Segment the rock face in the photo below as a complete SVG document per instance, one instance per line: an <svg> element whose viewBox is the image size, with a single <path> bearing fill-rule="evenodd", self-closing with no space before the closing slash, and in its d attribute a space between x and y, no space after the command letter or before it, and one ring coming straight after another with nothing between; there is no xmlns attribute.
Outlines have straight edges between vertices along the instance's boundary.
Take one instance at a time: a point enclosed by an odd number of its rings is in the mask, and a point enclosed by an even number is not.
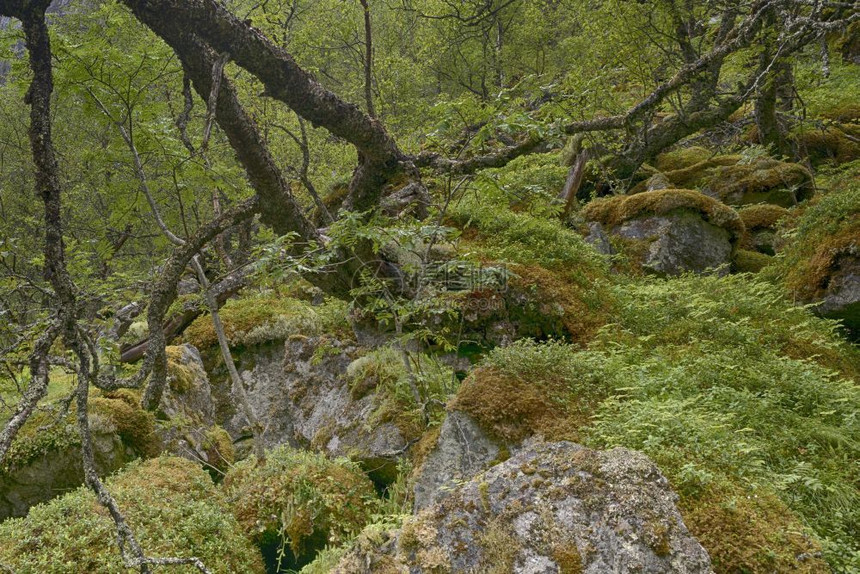
<svg viewBox="0 0 860 574"><path fill-rule="evenodd" d="M215 407L208 378L199 351L190 344L167 347L168 361L168 385L163 394L159 407L158 417L162 421L157 425L157 430L166 451L190 460L216 464L216 461L210 461L212 453L208 443L211 430L215 425Z"/></svg>
<svg viewBox="0 0 860 574"><path fill-rule="evenodd" d="M413 488L415 510L420 511L439 501L450 493L458 482L470 479L487 468L503 454L503 447L490 439L471 416L459 411L450 411L441 426L438 438L430 453L416 473Z"/></svg>
<svg viewBox="0 0 860 574"><path fill-rule="evenodd" d="M375 480L385 482L394 477L398 458L405 454L409 443L401 429L394 423L370 420L375 408L375 394L371 392L356 398L350 389L346 373L348 366L360 353L360 349L354 345L326 337L308 337L296 336L284 342L254 350L254 365L242 370L241 375L246 382L251 407L265 429L263 439L267 448L282 444L324 452L332 456L347 456L359 462ZM233 437L240 437L246 422L241 414L236 414L224 425Z"/></svg>
<svg viewBox="0 0 860 574"><path fill-rule="evenodd" d="M508 460L455 489L449 497L406 521L401 529L384 537L362 538L334 571L343 574L386 572L430 573L511 572L520 574L605 573L712 573L708 554L688 531L676 507L677 498L654 464L642 454L620 448L604 452L590 450L572 443L560 442L527 447Z"/></svg>
<svg viewBox="0 0 860 574"><path fill-rule="evenodd" d="M690 271L701 273L713 270L729 263L732 251L731 237L729 232L704 220L699 214L690 211L680 210L666 215L640 217L626 221L612 229L611 233L624 238L647 243L641 264L644 269L659 275L675 276Z"/></svg>
<svg viewBox="0 0 860 574"><path fill-rule="evenodd" d="M817 313L830 318L841 319L856 341L860 332L860 251L853 252L848 251L839 257L835 266L835 270L830 277L822 301L815 309Z"/></svg>
<svg viewBox="0 0 860 574"><path fill-rule="evenodd" d="M67 441L57 440L55 447L41 447L41 452L22 463L0 470L0 520L26 515L30 507L49 500L81 485L84 479L79 440L75 423L71 421L67 424L61 421L53 431L72 438ZM91 415L91 434L97 470L101 477L114 472L134 458L135 454L123 443L114 424L106 418L98 415Z"/></svg>

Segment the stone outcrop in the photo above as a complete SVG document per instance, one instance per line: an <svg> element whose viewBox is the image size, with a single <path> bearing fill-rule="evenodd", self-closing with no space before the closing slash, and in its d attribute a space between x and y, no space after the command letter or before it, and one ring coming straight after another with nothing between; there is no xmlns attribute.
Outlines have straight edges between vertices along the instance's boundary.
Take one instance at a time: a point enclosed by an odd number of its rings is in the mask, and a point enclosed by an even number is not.
<svg viewBox="0 0 860 574"><path fill-rule="evenodd" d="M620 573L712 573L708 554L686 528L676 507L677 497L655 465L643 454L619 448L608 451L596 451L566 442L531 445L472 480L456 487L447 498L405 521L400 530L360 537L354 548L340 562L334 571L341 574L380 572L426 573L511 572L520 574L581 573L591 574Z"/></svg>

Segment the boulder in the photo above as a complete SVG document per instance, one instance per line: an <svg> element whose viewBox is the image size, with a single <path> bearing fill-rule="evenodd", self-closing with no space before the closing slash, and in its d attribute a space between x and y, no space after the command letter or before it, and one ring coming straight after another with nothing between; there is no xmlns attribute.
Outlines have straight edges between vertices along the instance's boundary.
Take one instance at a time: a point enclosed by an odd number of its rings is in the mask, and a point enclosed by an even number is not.
<svg viewBox="0 0 860 574"><path fill-rule="evenodd" d="M767 157L759 157L747 159L739 155L712 157L688 166L666 172L662 175L671 182L674 187L700 190L704 193L727 204L736 206L763 203L769 203L789 207L809 198L814 194L814 185L812 176L808 169L798 164L783 162ZM641 184L634 191L644 190L645 186Z"/></svg>
<svg viewBox="0 0 860 574"><path fill-rule="evenodd" d="M539 574L570 572L591 574L618 573L712 573L709 555L688 531L676 506L677 497L655 465L643 454L619 448L608 451L594 451L567 441L530 446L474 479L456 487L449 497L406 520L400 529L381 535L374 533L361 536L352 550L343 557L334 572L348 574L379 572L430 573L504 572Z"/></svg>
<svg viewBox="0 0 860 574"><path fill-rule="evenodd" d="M693 190L658 190L627 196L619 196L592 202L582 212L588 220L601 224L609 233L622 239L629 256L638 262L644 271L663 276L675 276L689 271L702 273L720 269L720 273L725 273L735 245L743 233L743 224L735 211L713 199Z"/></svg>
<svg viewBox="0 0 860 574"><path fill-rule="evenodd" d="M46 419L30 421L22 430L9 452L0 471L0 521L9 517L25 516L31 506L50 500L83 484L84 478L77 424L72 415L53 423ZM105 476L119 469L135 457L135 452L120 438L118 425L107 416L95 413L91 415L90 424L96 468L100 476Z"/></svg>
<svg viewBox="0 0 860 574"><path fill-rule="evenodd" d="M215 405L208 376L201 356L196 347L187 344L167 347L168 365L168 382L159 405L157 431L166 452L224 471L233 461L232 443L221 429L215 425Z"/></svg>
<svg viewBox="0 0 860 574"><path fill-rule="evenodd" d="M854 249L847 250L836 257L827 281L827 285L815 310L819 314L829 318L840 319L855 339L860 335L860 247L855 245Z"/></svg>

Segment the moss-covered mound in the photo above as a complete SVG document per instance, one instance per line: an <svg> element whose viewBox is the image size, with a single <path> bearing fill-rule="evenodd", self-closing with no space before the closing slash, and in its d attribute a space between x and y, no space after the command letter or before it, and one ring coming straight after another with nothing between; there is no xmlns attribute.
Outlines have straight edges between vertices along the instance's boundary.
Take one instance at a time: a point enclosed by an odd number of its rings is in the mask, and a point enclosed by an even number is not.
<svg viewBox="0 0 860 574"><path fill-rule="evenodd" d="M773 274L783 280L790 291L800 300L806 302L815 302L827 297L836 287L835 280L849 263L860 261L860 182L860 160L847 164L844 169L822 176L823 187L830 190L818 197L786 225L785 234L787 238L779 265L774 267ZM860 316L853 317L849 315L842 316L853 330L860 328Z"/></svg>
<svg viewBox="0 0 860 574"><path fill-rule="evenodd" d="M323 455L281 447L267 453L266 462L259 462L253 457L238 464L227 475L224 484L232 510L245 534L263 549L268 566L277 570L300 567L310 562L324 546L342 544L359 531L369 520L376 498L372 483L355 465L346 459L330 460Z"/></svg>
<svg viewBox="0 0 860 574"><path fill-rule="evenodd" d="M244 347L276 340L283 340L294 334L312 335L327 331L342 331L345 314L345 307L343 303L332 300L318 307L314 307L300 300L275 294L256 295L229 300L220 311L220 316L223 323L226 337L232 347ZM199 317L186 329L184 339L202 351L217 346L218 342L211 318L208 314Z"/></svg>
<svg viewBox="0 0 860 574"><path fill-rule="evenodd" d="M812 175L806 168L798 164L782 162L768 157L758 157L747 159L740 155L725 155L712 157L691 165L671 171L664 172L664 176L677 188L698 189L730 205L744 205L762 203L770 203L789 207L812 196L814 189Z"/></svg>
<svg viewBox="0 0 860 574"><path fill-rule="evenodd" d="M779 206L768 204L759 204L741 208L738 212L746 230L749 232L765 229L774 229L779 221L790 213L788 210Z"/></svg>
<svg viewBox="0 0 860 574"><path fill-rule="evenodd" d="M243 537L236 521L227 510L222 497L208 475L197 465L184 459L164 457L134 464L106 482L146 554L153 557L199 557L211 572L264 572L263 565L258 551ZM26 518L8 520L0 525L0 562L17 572L62 573L76 572L114 574L126 571L116 544L115 526L110 516L89 490L81 488L49 503L34 507ZM197 572L191 565L171 569L175 572Z"/></svg>
<svg viewBox="0 0 860 574"><path fill-rule="evenodd" d="M685 189L664 189L627 196L619 196L596 200L587 205L583 210L583 214L586 219L612 227L635 218L653 215L665 215L672 212L685 210L697 212L707 221L730 232L733 242L737 241L744 233L744 226L736 211L714 199L696 191Z"/></svg>
<svg viewBox="0 0 860 574"><path fill-rule="evenodd" d="M117 434L124 444L136 455L146 457L156 456L160 452L161 444L155 430L155 419L152 413L142 410L137 395L128 391L90 398L90 424L94 432L105 431ZM74 407L62 418L52 409L37 411L20 430L0 467L0 474L19 469L40 458L53 456L58 452L81 447Z"/></svg>
<svg viewBox="0 0 860 574"><path fill-rule="evenodd" d="M465 203L449 216L449 223L463 229L461 245L481 260L485 266L506 266L509 273L499 285L483 288L479 285L474 289L457 295L457 303L466 316L496 320L502 315L517 325L516 336L561 337L584 343L591 339L599 328L609 320L612 304L608 288L610 280L609 266L579 234L562 226L558 221L509 211L506 207Z"/></svg>
<svg viewBox="0 0 860 574"><path fill-rule="evenodd" d="M656 158L655 165L656 169L660 172L670 172L680 170L711 159L715 157L715 153L705 148L697 146L690 146L662 153Z"/></svg>
<svg viewBox="0 0 860 574"><path fill-rule="evenodd" d="M842 124L836 123L828 126L817 126L797 131L795 137L802 149L808 156L811 162L816 165L826 162L831 162L837 164L843 164L860 158L860 125Z"/></svg>
<svg viewBox="0 0 860 574"><path fill-rule="evenodd" d="M762 253L745 249L737 249L733 255L732 260L732 271L740 273L757 273L772 263L774 259L772 256Z"/></svg>

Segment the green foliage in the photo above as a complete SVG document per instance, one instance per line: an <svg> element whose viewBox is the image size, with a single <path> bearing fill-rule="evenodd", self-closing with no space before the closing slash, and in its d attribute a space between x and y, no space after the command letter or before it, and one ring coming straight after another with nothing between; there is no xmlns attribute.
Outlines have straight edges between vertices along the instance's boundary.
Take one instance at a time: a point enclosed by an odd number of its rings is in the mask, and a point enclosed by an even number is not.
<svg viewBox="0 0 860 574"><path fill-rule="evenodd" d="M355 464L346 459L329 460L324 455L290 449L282 446L268 452L265 463L252 458L241 462L231 469L224 481L225 490L233 512L245 534L261 546L276 546L279 565L306 563L327 544L337 546L351 538L367 523L377 500L371 483Z"/></svg>
<svg viewBox="0 0 860 574"><path fill-rule="evenodd" d="M212 572L264 572L260 554L241 535L239 526L228 510L222 496L206 473L195 464L184 459L164 457L133 464L107 481L107 485L134 531L145 553L153 557L199 557ZM83 487L47 503L33 507L27 517L7 520L0 525L0 563L20 572L119 574L126 571L116 544L115 526L107 511L99 505L91 491ZM190 573L198 571L191 566L179 566L172 571Z"/></svg>
<svg viewBox="0 0 860 574"><path fill-rule="evenodd" d="M750 497L760 492L777 498L795 514L783 512L780 527L767 524L770 509L749 509L759 529L785 528L798 519L813 532L834 568L857 568L856 529L860 499L854 481L860 445L860 428L856 415L860 401L856 383L859 353L834 333L834 325L786 302L776 287L743 275L726 277L684 277L672 280L644 280L615 286L618 305L614 324L606 326L585 352L556 342L540 344L524 341L490 352L485 365L465 382L455 401L503 438L518 440L531 433L542 432L549 439L576 437L597 447L625 446L645 452L662 468L682 497L682 504L692 513L699 513L705 504L722 504L736 488ZM792 550L800 541L769 542L778 569L793 561ZM724 563L719 571L730 572L739 564ZM767 566L762 555L753 570Z"/></svg>

